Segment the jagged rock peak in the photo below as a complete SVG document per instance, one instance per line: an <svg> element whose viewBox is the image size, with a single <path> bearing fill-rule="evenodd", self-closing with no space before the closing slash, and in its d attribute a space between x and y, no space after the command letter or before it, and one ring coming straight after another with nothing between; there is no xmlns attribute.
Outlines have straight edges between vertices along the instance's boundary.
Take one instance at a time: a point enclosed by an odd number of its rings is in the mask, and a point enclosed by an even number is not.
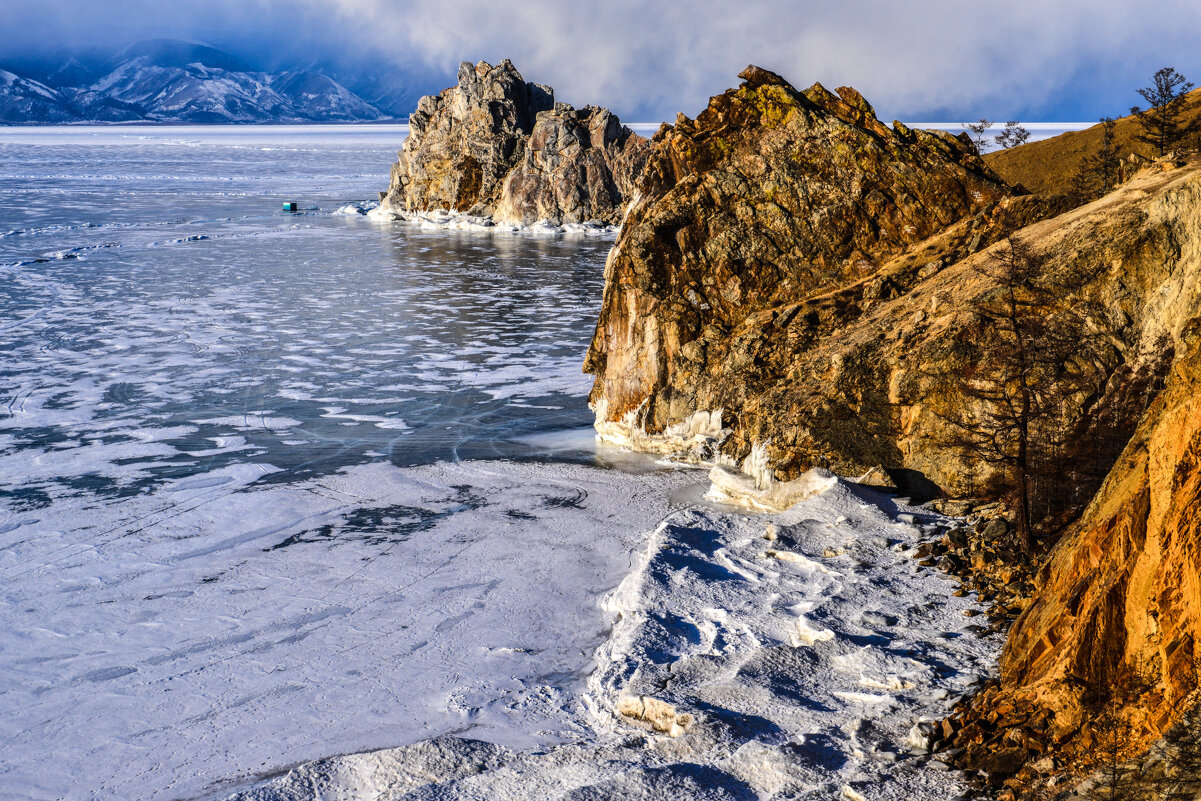
<svg viewBox="0 0 1201 801"><path fill-rule="evenodd" d="M778 74L754 65L749 65L737 76L744 81L744 86L751 89L756 89L768 85L777 85L792 88L790 84Z"/></svg>
<svg viewBox="0 0 1201 801"><path fill-rule="evenodd" d="M462 120L474 113L483 110L493 114L493 129L499 131L512 127L527 134L531 131L537 113L554 107L554 93L551 87L531 82L526 82L509 59L505 59L495 67L482 60L474 65L465 61L460 64L457 76L458 83L453 89L452 112ZM422 97L422 102L427 100L435 101L443 96Z"/></svg>
<svg viewBox="0 0 1201 801"><path fill-rule="evenodd" d="M597 376L591 396L601 433L619 438L623 427L641 444L702 412L722 410L725 456L745 460L755 440L773 442L770 460L777 465L785 454L801 470L802 440L811 438L802 421L787 422L792 402L768 401L765 394L797 380L797 358L814 333L788 330L810 324L789 312L767 325L771 312L865 280L909 248L1018 194L957 140L931 132L889 128L878 121L870 105L852 88L833 93L818 84L801 93L775 73L753 66L742 72L743 85L714 97L694 121L684 116L657 131L640 188L644 196L631 210L610 260L601 315L585 368ZM965 225L946 249L957 254L986 243L1000 230L986 224L970 236ZM748 334L781 339L754 343L736 341L744 324ZM882 448L872 457L893 456L896 448Z"/></svg>
<svg viewBox="0 0 1201 801"><path fill-rule="evenodd" d="M607 110L590 106L577 110L567 103L556 103L551 87L526 81L507 58L498 65L461 63L456 85L435 96L423 96L410 120L410 132L393 167L389 190L381 196L382 207L400 213L445 209L495 217L502 222L527 223L547 219L557 222L581 222L592 219L618 223L645 161L647 145Z"/></svg>

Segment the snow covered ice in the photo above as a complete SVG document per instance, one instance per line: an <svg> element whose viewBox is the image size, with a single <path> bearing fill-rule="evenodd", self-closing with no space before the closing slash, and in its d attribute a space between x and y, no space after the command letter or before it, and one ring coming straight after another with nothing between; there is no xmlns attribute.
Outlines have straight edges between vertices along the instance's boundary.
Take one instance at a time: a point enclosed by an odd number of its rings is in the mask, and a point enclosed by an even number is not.
<svg viewBox="0 0 1201 801"><path fill-rule="evenodd" d="M954 797L960 789L953 773L924 769L910 731L918 721L944 713L951 699L967 690L995 658L996 640L977 636L963 614L971 601L950 596L947 576L919 567L903 553L919 534L917 526L897 522L891 500L873 491L840 482L782 514L748 516L697 501L671 513L647 535L632 570L600 603L612 623L582 693L556 699L577 739L553 747L517 749L489 738L439 736L394 749L332 758L304 765L231 799L238 801L291 801L295 799L456 799L597 798L782 799L801 798L938 799ZM764 538L768 519L775 521L775 540ZM907 510L931 525L936 522L920 510Z"/></svg>
<svg viewBox="0 0 1201 801"><path fill-rule="evenodd" d="M642 531L665 513L668 490L683 478L668 473L634 476L586 467L469 462L402 469L376 462L308 481L264 485L268 465L240 465L164 484L158 491L101 508L49 507L32 518L8 516L3 537L5 707L1 736L6 741L4 787L32 797L190 798L309 758L405 742L434 733L471 731L516 746L573 738L573 722L557 715L563 693L580 684L606 624L594 600L620 580Z"/></svg>
<svg viewBox="0 0 1201 801"><path fill-rule="evenodd" d="M948 798L958 788L954 773L921 769L913 725L938 716L993 663L998 641L977 636L947 578L917 565L905 552L937 519L872 492L823 476L786 512L760 513L712 502L708 475L595 443L580 365L596 318L609 239L595 231L507 230L439 214L409 225L371 219L372 200L404 132L378 127L247 130L176 128L0 132L0 477L0 796L6 799L177 799L614 798ZM711 414L680 437L698 437L714 426ZM298 200L301 213L280 213L279 199Z"/></svg>

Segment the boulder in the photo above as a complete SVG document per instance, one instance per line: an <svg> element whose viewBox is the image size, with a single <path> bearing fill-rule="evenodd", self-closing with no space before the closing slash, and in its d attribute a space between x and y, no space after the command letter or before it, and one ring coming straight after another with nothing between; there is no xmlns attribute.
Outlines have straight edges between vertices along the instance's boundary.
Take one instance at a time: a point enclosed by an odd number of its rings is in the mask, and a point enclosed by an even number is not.
<svg viewBox="0 0 1201 801"><path fill-rule="evenodd" d="M897 485L887 471L882 466L876 465L862 475L855 479L855 483L860 485L874 488L886 492L894 494L899 492Z"/></svg>
<svg viewBox="0 0 1201 801"><path fill-rule="evenodd" d="M694 721L693 716L686 713L677 713L675 706L656 698L641 696L626 696L619 699L617 711L625 719L670 737L678 737L688 731Z"/></svg>

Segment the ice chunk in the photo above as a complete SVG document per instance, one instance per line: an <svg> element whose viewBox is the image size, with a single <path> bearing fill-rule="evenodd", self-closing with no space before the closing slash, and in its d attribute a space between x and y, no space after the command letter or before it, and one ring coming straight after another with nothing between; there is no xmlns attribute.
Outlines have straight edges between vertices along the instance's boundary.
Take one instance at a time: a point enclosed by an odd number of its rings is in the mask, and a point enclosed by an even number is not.
<svg viewBox="0 0 1201 801"><path fill-rule="evenodd" d="M678 737L687 731L693 724L693 717L686 713L677 713L672 705L660 700L646 696L633 696L621 698L618 703L618 712L624 717L649 726L653 731L673 737Z"/></svg>
<svg viewBox="0 0 1201 801"><path fill-rule="evenodd" d="M821 494L838 483L838 477L829 472L818 468L809 470L796 479L788 482L777 482L763 470L756 469L758 465L752 464L752 474L739 473L722 466L714 466L710 472L711 488L705 497L715 501L762 511L779 511Z"/></svg>

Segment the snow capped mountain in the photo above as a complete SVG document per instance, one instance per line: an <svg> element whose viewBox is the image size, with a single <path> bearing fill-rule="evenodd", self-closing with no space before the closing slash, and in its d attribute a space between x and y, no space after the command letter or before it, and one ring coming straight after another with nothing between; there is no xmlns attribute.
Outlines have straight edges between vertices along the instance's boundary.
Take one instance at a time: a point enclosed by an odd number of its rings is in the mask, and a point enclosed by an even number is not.
<svg viewBox="0 0 1201 801"><path fill-rule="evenodd" d="M49 122L64 122L78 119L65 102L63 97L55 90L37 81L22 77L12 72L0 68L0 121L5 123L22 122L32 119Z"/></svg>
<svg viewBox="0 0 1201 801"><path fill-rule="evenodd" d="M261 72L252 69L229 54L207 45L169 40L154 40L133 45L99 67L70 56L42 66L35 78L0 69L0 123L53 123L87 121L146 121L208 123L372 121L391 116L328 76L316 71Z"/></svg>
<svg viewBox="0 0 1201 801"><path fill-rule="evenodd" d="M48 123L76 122L85 120L104 121L128 121L144 119L145 115L141 108L104 94L87 89L67 88L57 89L40 82L0 68L0 123L8 124L33 122Z"/></svg>
<svg viewBox="0 0 1201 801"><path fill-rule="evenodd" d="M363 119L373 119L385 116L380 110L329 77L313 71L290 71L275 76L270 83L272 88L299 108L304 108L310 118L325 121L337 121Z"/></svg>
<svg viewBox="0 0 1201 801"><path fill-rule="evenodd" d="M176 120L190 122L236 122L273 121L291 118L301 118L283 97L270 88L268 76L255 73L233 72L196 62L180 66L161 66L143 55L124 62L92 86L92 90L146 109L148 118Z"/></svg>

